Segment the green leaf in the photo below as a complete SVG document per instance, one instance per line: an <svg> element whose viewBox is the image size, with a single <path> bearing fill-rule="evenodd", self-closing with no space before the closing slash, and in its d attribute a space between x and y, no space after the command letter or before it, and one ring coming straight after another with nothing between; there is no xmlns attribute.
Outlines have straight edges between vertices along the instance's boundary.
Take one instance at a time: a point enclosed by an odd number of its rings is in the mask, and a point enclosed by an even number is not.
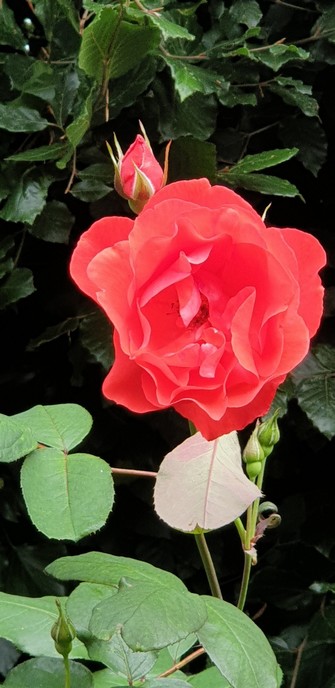
<svg viewBox="0 0 335 688"><path fill-rule="evenodd" d="M42 146L35 148L23 151L6 158L7 160L19 162L22 161L41 161L52 160L60 158L66 151L67 145L62 142L58 142L53 144Z"/></svg>
<svg viewBox="0 0 335 688"><path fill-rule="evenodd" d="M247 93L238 87L231 84L229 90L218 93L218 98L220 102L227 107L234 107L238 105L248 105L253 106L257 105L257 96L253 93Z"/></svg>
<svg viewBox="0 0 335 688"><path fill-rule="evenodd" d="M26 411L19 413L12 417L16 421L25 425L30 428L35 439L41 444L68 452L79 444L87 436L92 426L92 417L84 408L76 404L59 404L46 406L37 405Z"/></svg>
<svg viewBox="0 0 335 688"><path fill-rule="evenodd" d="M232 172L245 173L253 172L274 166L275 166L290 159L298 153L298 148L293 148L289 149L276 149L263 152L259 154L245 156L241 161L234 165L231 169Z"/></svg>
<svg viewBox="0 0 335 688"><path fill-rule="evenodd" d="M73 0L55 0L62 9L66 17L76 31L79 32L80 27L79 20L79 14L74 5Z"/></svg>
<svg viewBox="0 0 335 688"><path fill-rule="evenodd" d="M27 169L19 179L15 187L9 196L4 206L0 212L0 217L7 221L16 222L22 222L32 226L35 219L42 211L45 205L48 189L54 178L36 169Z"/></svg>
<svg viewBox="0 0 335 688"><path fill-rule="evenodd" d="M104 669L94 673L93 677L94 683L94 688L124 688L125 685L128 688L129 688L129 684L127 679L120 677L109 669Z"/></svg>
<svg viewBox="0 0 335 688"><path fill-rule="evenodd" d="M334 43L335 41L335 8L332 3L327 7L327 3L322 3L321 8L323 9L322 14L318 19L315 26L313 27L313 31L317 31L317 35L325 33L328 41Z"/></svg>
<svg viewBox="0 0 335 688"><path fill-rule="evenodd" d="M284 102L290 105L298 107L306 116L313 117L317 117L319 108L318 103L312 96L312 87L304 83L300 80L297 80L290 77L284 77L278 76L275 80L268 84L268 88L274 93L281 97Z"/></svg>
<svg viewBox="0 0 335 688"><path fill-rule="evenodd" d="M280 138L285 145L293 146L294 145L298 147L297 159L316 177L327 158L327 140L325 132L318 119L314 118L298 117L292 118L282 122L278 133Z"/></svg>
<svg viewBox="0 0 335 688"><path fill-rule="evenodd" d="M85 168L79 171L77 175L80 179L93 181L94 180L106 183L107 184L113 180L114 174L114 170L112 160L104 163L96 163L92 164Z"/></svg>
<svg viewBox="0 0 335 688"><path fill-rule="evenodd" d="M295 369L291 375L295 386L295 395L300 406L308 417L321 433L325 435L328 439L332 439L335 435L335 349L330 346L321 344L313 349L299 366Z"/></svg>
<svg viewBox="0 0 335 688"><path fill-rule="evenodd" d="M77 183L71 188L71 194L75 197L84 202L92 202L100 199L104 197L113 190L112 187L108 186L101 181L97 179L85 179Z"/></svg>
<svg viewBox="0 0 335 688"><path fill-rule="evenodd" d="M112 586L117 586L122 576L136 581L153 582L157 587L161 585L163 590L167 587L171 589L186 591L186 587L179 578L168 572L153 566L145 562L125 557L119 557L99 552L89 552L85 554L60 558L48 566L46 570L49 574L61 580L76 580Z"/></svg>
<svg viewBox="0 0 335 688"><path fill-rule="evenodd" d="M34 598L7 594L0 591L0 635L13 643L18 649L30 655L53 657L59 657L50 634L51 628L58 618L58 614L54 597L49 596L40 598ZM74 639L70 657L87 658L87 652L85 647L78 639ZM64 597L62 603L66 601Z"/></svg>
<svg viewBox="0 0 335 688"><path fill-rule="evenodd" d="M181 103L196 92L200 92L206 95L217 91L220 86L226 91L228 88L228 84L226 84L221 76L195 65L186 64L179 60L164 56L164 60L170 69L172 77L174 81L175 89L179 96Z"/></svg>
<svg viewBox="0 0 335 688"><path fill-rule="evenodd" d="M87 454L72 454L68 455L58 449L49 448L35 450L25 460L21 470L21 486L29 515L35 526L49 538L77 540L101 528L105 523L113 505L114 491L110 468L107 463L98 457Z"/></svg>
<svg viewBox="0 0 335 688"><path fill-rule="evenodd" d="M257 1L255 0L235 0L235 1L230 9L230 13L234 20L235 21L240 24L244 24L250 28L252 27L256 27L262 18L262 12Z"/></svg>
<svg viewBox="0 0 335 688"><path fill-rule="evenodd" d="M51 201L45 205L40 215L35 220L32 226L28 227L28 231L34 236L47 242L67 244L69 239L69 235L75 219L65 204L59 201Z"/></svg>
<svg viewBox="0 0 335 688"><path fill-rule="evenodd" d="M0 172L0 201L4 200L8 196L11 189L11 186L5 175Z"/></svg>
<svg viewBox="0 0 335 688"><path fill-rule="evenodd" d="M120 15L118 11L111 7L107 7L100 10L97 8L94 10L98 13L92 22L83 31L81 47L79 53L79 66L85 73L94 78L100 83L103 81L104 76L108 76L108 69L112 51L116 41L120 25Z"/></svg>
<svg viewBox="0 0 335 688"><path fill-rule="evenodd" d="M243 188L265 194L292 197L300 195L297 187L288 181L271 175L257 174L250 174L230 172L224 172L218 174L220 182L227 184L235 188Z"/></svg>
<svg viewBox="0 0 335 688"><path fill-rule="evenodd" d="M248 688L280 688L282 675L271 647L262 631L242 612L234 606L221 600L204 596L208 614L208 620L197 633L200 642L217 668L233 688L246 688L246 678Z"/></svg>
<svg viewBox="0 0 335 688"><path fill-rule="evenodd" d="M50 104L52 107L52 111L58 125L63 128L69 115L72 111L73 106L80 86L80 80L77 72L72 67L57 73L57 78L55 82L55 95Z"/></svg>
<svg viewBox="0 0 335 688"><path fill-rule="evenodd" d="M97 17L84 29L79 56L79 65L81 69L101 84L107 78L118 78L133 68L151 51L158 46L160 38L160 32L154 27L136 25L121 20L120 13L111 7L106 7L98 12Z"/></svg>
<svg viewBox="0 0 335 688"><path fill-rule="evenodd" d="M168 19L162 14L158 15L152 14L147 17L151 23L158 27L161 33L164 40L175 39L181 39L189 41L193 41L196 37L188 31L186 27L178 25L177 23Z"/></svg>
<svg viewBox="0 0 335 688"><path fill-rule="evenodd" d="M153 678L155 679L150 679L142 683L143 688L186 688L190 685L187 680L182 680L174 678Z"/></svg>
<svg viewBox="0 0 335 688"><path fill-rule="evenodd" d="M197 139L203 141L208 139L215 131L217 111L217 102L214 95L205 95L200 93L196 93L182 102L177 95L172 96L162 89L158 89L158 85L156 80L155 89L155 95L159 104L160 114L159 128L163 140L174 139L184 136L192 136Z"/></svg>
<svg viewBox="0 0 335 688"><path fill-rule="evenodd" d="M35 338L30 340L27 346L27 351L33 351L43 344L53 341L58 338L64 335L69 336L70 333L76 330L79 326L80 320L80 316L75 316L66 319L61 322L46 328L42 333Z"/></svg>
<svg viewBox="0 0 335 688"><path fill-rule="evenodd" d="M226 680L215 666L212 666L189 678L189 684L194 688L231 688L231 683Z"/></svg>
<svg viewBox="0 0 335 688"><path fill-rule="evenodd" d="M149 55L146 59L137 65L133 69L128 72L126 83L123 77L113 80L113 86L110 90L109 99L109 105L110 119L114 119L122 109L135 103L138 96L146 90L154 79L157 69L157 59Z"/></svg>
<svg viewBox="0 0 335 688"><path fill-rule="evenodd" d="M148 673L155 663L156 659L156 653L152 652L133 652L123 640L119 632L116 632L110 641L103 641L94 639L86 644L90 658L94 661L102 663L118 675L123 677L130 681L134 682L142 678Z"/></svg>
<svg viewBox="0 0 335 688"><path fill-rule="evenodd" d="M170 151L169 162L169 179L173 181L187 179L193 179L207 177L210 181L215 182L216 176L216 148L214 144L208 142L200 141L190 136L188 137L182 137L174 141Z"/></svg>
<svg viewBox="0 0 335 688"><path fill-rule="evenodd" d="M16 22L14 12L7 6L6 0L2 0L0 8L0 44L10 46L19 50L24 50L27 41Z"/></svg>
<svg viewBox="0 0 335 688"><path fill-rule="evenodd" d="M0 287L0 310L32 294L35 290L33 282L33 276L31 270L27 268L15 268L6 279L6 280Z"/></svg>
<svg viewBox="0 0 335 688"><path fill-rule="evenodd" d="M6 259L1 261L0 264L0 279L1 279L6 275L13 272L14 268L14 262L12 258L8 258ZM0 296L1 294L1 286L0 288Z"/></svg>
<svg viewBox="0 0 335 688"><path fill-rule="evenodd" d="M36 448L37 444L29 428L22 426L10 418L0 413L0 461L5 462L9 462L14 461L25 456Z"/></svg>
<svg viewBox="0 0 335 688"><path fill-rule="evenodd" d="M275 71L278 71L283 65L292 60L306 60L309 56L308 52L294 45L289 45L282 44L278 45L274 45L265 50L258 52L250 53L250 57L261 62Z"/></svg>
<svg viewBox="0 0 335 688"><path fill-rule="evenodd" d="M15 244L15 243L12 236L4 236L0 241L0 259L7 257L8 252L12 250L14 248Z"/></svg>
<svg viewBox="0 0 335 688"><path fill-rule="evenodd" d="M14 645L8 641L0 638L0 671L2 675L6 676L9 671L17 662L20 656L20 652L16 649Z"/></svg>
<svg viewBox="0 0 335 688"><path fill-rule="evenodd" d="M95 361L101 364L106 371L110 369L114 359L114 352L111 326L104 313L97 309L94 313L88 315L82 319L79 325L82 345L87 349Z"/></svg>
<svg viewBox="0 0 335 688"><path fill-rule="evenodd" d="M74 590L68 598L66 606L67 613L75 627L78 637L82 637L87 644L94 640L89 630L89 624L94 607L100 602L108 598L117 593L117 585L113 588L107 585L92 583L80 583Z"/></svg>
<svg viewBox="0 0 335 688"><path fill-rule="evenodd" d="M3 685L6 688L44 688L59 688L64 685L65 679L65 671L63 659L41 657L28 660L20 664L9 673ZM88 668L78 663L70 661L71 688L93 688L93 678L91 673Z"/></svg>
<svg viewBox="0 0 335 688"><path fill-rule="evenodd" d="M0 102L0 129L4 129L10 132L33 132L40 131L49 126L49 122L45 119L41 117L40 113L36 110L23 106L17 105L10 103L4 104Z"/></svg>
<svg viewBox="0 0 335 688"><path fill-rule="evenodd" d="M91 90L83 104L80 114L76 118L71 124L67 126L66 131L67 137L73 148L76 148L81 141L84 136L89 128L91 120L92 115L93 101L93 90Z"/></svg>
<svg viewBox="0 0 335 688"><path fill-rule="evenodd" d="M13 89L23 93L27 93L38 97L49 102L55 96L54 72L50 65L40 60L17 54L10 54L5 58L4 65L4 72L9 76L12 88Z"/></svg>
<svg viewBox="0 0 335 688"><path fill-rule="evenodd" d="M187 591L174 589L169 586L163 587L152 582L133 580L126 578L121 581L118 593L109 599L105 600L94 608L90 624L90 629L95 636L103 640L109 640L119 630L124 641L134 651L148 651L161 648L174 643L201 628L206 619L206 608L200 596L192 594Z"/></svg>

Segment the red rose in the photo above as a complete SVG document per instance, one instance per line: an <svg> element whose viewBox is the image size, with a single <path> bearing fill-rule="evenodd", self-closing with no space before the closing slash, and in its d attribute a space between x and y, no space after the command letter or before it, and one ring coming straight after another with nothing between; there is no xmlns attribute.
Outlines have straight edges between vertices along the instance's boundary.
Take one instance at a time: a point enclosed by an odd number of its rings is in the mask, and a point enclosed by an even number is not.
<svg viewBox="0 0 335 688"><path fill-rule="evenodd" d="M71 274L78 286L104 309L114 326L115 363L104 381L103 392L106 397L138 413L173 407L192 422L208 440L234 430L240 429L268 410L277 388L287 375L307 354L311 338L318 328L322 311L323 290L317 271L326 263L324 250L313 236L295 229L266 228L262 220L249 204L232 191L220 186L211 187L207 179L171 183L153 196L135 221L126 218L110 217L99 220L81 237L72 257Z"/></svg>

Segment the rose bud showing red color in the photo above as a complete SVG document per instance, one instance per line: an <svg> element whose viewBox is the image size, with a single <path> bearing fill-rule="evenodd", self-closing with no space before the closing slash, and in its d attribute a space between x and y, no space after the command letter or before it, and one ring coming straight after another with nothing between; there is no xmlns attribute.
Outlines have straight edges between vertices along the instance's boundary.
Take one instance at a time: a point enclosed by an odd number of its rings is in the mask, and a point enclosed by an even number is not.
<svg viewBox="0 0 335 688"><path fill-rule="evenodd" d="M139 134L124 155L115 135L114 138L115 146L118 153L118 161L114 156L111 147L107 144L109 152L113 162L115 171L114 182L114 188L122 197L128 200L129 205L133 212L137 214L141 211L148 200L166 183L168 168L168 155L170 144L166 148L164 171L153 154L150 143L141 121L140 126L143 136Z"/></svg>
<svg viewBox="0 0 335 688"><path fill-rule="evenodd" d="M277 389L287 375L307 354L311 339L319 326L323 304L323 289L317 272L325 265L325 252L315 237L296 229L267 228L260 217L247 202L229 188L210 185L206 179L175 182L157 192L134 221L123 217L107 217L96 222L81 237L72 257L70 274L80 288L103 308L114 327L115 362L102 385L106 397L138 413L172 407L192 422L208 440L241 428L267 412Z"/></svg>

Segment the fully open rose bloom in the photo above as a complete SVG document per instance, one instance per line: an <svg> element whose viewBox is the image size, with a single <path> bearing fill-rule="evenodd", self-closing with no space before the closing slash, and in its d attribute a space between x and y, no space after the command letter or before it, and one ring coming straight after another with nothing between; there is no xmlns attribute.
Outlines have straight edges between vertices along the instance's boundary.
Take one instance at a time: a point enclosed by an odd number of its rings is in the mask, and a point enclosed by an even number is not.
<svg viewBox="0 0 335 688"><path fill-rule="evenodd" d="M138 413L173 407L192 422L208 440L234 430L240 429L268 410L277 388L287 375L307 354L311 338L318 328L322 311L323 291L318 272L325 263L325 253L315 237L296 229L266 228L260 217L246 201L227 188L210 185L206 179L172 183L152 196L135 221L121 217L107 217L96 222L82 235L72 257L71 274L78 286L101 306L114 326L115 363L104 381L103 392L106 397Z"/></svg>

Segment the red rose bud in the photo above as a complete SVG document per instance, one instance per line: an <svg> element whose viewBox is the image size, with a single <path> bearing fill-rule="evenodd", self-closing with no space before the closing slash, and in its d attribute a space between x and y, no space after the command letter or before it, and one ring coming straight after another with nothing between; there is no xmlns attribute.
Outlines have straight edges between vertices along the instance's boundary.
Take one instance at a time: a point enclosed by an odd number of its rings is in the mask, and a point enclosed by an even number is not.
<svg viewBox="0 0 335 688"><path fill-rule="evenodd" d="M152 151L150 143L141 121L140 126L143 136L139 134L124 155L115 135L114 138L115 145L118 155L118 159L115 158L111 148L107 142L107 146L113 162L115 171L114 182L114 188L123 198L127 199L130 207L136 215L141 211L148 200L166 183L168 167L168 155L170 144L166 148L164 171L156 159Z"/></svg>

